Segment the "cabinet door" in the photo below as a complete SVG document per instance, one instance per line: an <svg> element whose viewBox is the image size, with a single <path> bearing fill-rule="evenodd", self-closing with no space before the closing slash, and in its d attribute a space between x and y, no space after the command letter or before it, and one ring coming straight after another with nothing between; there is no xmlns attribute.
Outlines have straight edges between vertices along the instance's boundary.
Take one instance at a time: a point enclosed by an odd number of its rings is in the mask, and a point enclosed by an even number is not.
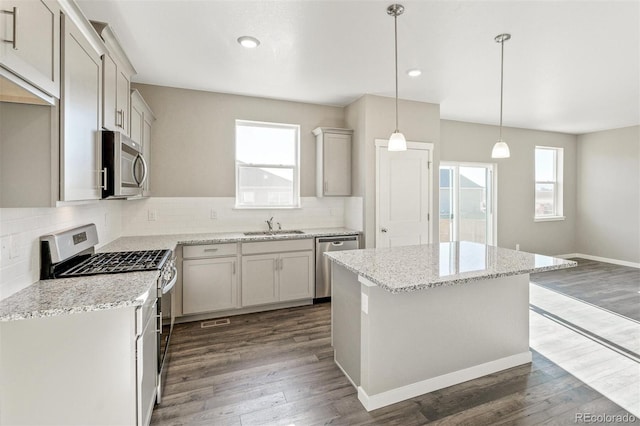
<svg viewBox="0 0 640 426"><path fill-rule="evenodd" d="M140 104L133 98L131 102L130 125L130 138L134 141L142 145L143 145L143 111Z"/></svg>
<svg viewBox="0 0 640 426"><path fill-rule="evenodd" d="M124 134L129 135L129 130L130 92L130 84L129 77L118 67L117 78L116 115L117 119L116 124Z"/></svg>
<svg viewBox="0 0 640 426"><path fill-rule="evenodd" d="M323 162L324 196L346 196L351 195L351 135L325 133L323 144Z"/></svg>
<svg viewBox="0 0 640 426"><path fill-rule="evenodd" d="M116 123L116 109L117 81L117 65L109 55L105 54L103 57L103 121L102 126L109 130L118 130Z"/></svg>
<svg viewBox="0 0 640 426"><path fill-rule="evenodd" d="M237 290L236 257L189 260L183 260L183 314L192 314L237 308Z"/></svg>
<svg viewBox="0 0 640 426"><path fill-rule="evenodd" d="M156 320L156 308L154 307L153 314L148 316L143 333L136 339L136 359L137 381L137 406L138 425L148 425L153 408L155 404L157 380L157 343Z"/></svg>
<svg viewBox="0 0 640 426"><path fill-rule="evenodd" d="M285 301L309 298L313 298L314 270L314 260L312 251L305 251L303 252L296 252L280 254L279 267L279 301Z"/></svg>
<svg viewBox="0 0 640 426"><path fill-rule="evenodd" d="M274 254L267 254L263 255L250 255L242 257L242 306L249 306L270 303L278 301L277 273L276 269L278 256Z"/></svg>
<svg viewBox="0 0 640 426"><path fill-rule="evenodd" d="M61 191L60 197L62 201L101 199L101 156L99 134L101 119L101 91L102 63L100 58L74 23L66 18L62 20L64 41L62 46L63 76L63 94L61 100L61 163L60 167Z"/></svg>
<svg viewBox="0 0 640 426"><path fill-rule="evenodd" d="M152 165L151 156L151 137L152 119L149 115L145 113L143 117L143 127L142 132L143 138L142 142L143 150L143 155L146 160L147 164L147 176L143 186L143 196L151 196L150 183Z"/></svg>
<svg viewBox="0 0 640 426"><path fill-rule="evenodd" d="M1 0L0 8L0 64L11 70L25 80L56 98L60 98L60 10L56 1L46 0Z"/></svg>

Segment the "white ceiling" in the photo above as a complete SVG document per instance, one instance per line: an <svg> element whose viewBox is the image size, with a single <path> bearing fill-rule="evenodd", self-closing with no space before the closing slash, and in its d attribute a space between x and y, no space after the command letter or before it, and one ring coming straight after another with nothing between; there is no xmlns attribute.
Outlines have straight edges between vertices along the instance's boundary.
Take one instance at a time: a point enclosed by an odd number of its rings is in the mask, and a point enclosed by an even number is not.
<svg viewBox="0 0 640 426"><path fill-rule="evenodd" d="M400 98L441 104L441 118L497 125L499 114L500 45L493 40L495 35L509 31L513 38L505 44L504 125L576 134L640 124L640 1L412 1L401 1L407 10L398 18L400 86ZM302 0L274 1L78 0L79 5L89 19L110 22L138 72L133 81L152 84L332 105L346 105L366 93L387 96L394 95L393 40L393 19L385 11L391 1L342 1ZM242 49L235 40L242 35L256 36L262 43L256 50ZM410 78L404 72L411 68L423 69L420 78Z"/></svg>

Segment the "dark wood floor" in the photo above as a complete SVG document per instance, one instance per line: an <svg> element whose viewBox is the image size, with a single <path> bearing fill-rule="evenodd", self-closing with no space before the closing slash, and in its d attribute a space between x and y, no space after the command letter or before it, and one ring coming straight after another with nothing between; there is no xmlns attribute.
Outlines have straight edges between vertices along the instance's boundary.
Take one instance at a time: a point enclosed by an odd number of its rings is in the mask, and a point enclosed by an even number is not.
<svg viewBox="0 0 640 426"><path fill-rule="evenodd" d="M162 404L156 407L152 419L152 425L314 425L318 424L345 425L498 425L575 424L575 413L626 414L624 410L535 352L532 364L515 368L437 391L371 412L366 412L357 399L356 391L334 363L330 339L330 304L319 305L232 317L228 326L202 329L199 322L176 325L172 342L166 393Z"/></svg>
<svg viewBox="0 0 640 426"><path fill-rule="evenodd" d="M629 318L640 321L640 269L583 259L582 258L570 259L578 262L578 266L574 268L531 274L531 282L601 307Z"/></svg>

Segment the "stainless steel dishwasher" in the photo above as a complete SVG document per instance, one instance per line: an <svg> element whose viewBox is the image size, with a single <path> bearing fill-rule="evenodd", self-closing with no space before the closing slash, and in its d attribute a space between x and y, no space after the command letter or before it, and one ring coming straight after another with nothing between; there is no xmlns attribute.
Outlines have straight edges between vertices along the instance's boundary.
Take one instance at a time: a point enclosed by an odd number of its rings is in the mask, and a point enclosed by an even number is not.
<svg viewBox="0 0 640 426"><path fill-rule="evenodd" d="M323 255L326 252L359 249L359 235L350 235L348 236L322 237L316 237L316 265L315 292L314 303L317 303L329 301L331 297L331 263L327 257Z"/></svg>

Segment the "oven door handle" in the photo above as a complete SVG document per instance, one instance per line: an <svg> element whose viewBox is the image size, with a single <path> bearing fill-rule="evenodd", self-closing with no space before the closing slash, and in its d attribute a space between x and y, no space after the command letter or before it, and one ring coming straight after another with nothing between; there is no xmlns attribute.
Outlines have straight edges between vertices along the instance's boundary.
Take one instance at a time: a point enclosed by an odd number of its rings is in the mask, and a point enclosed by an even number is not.
<svg viewBox="0 0 640 426"><path fill-rule="evenodd" d="M172 268L172 278L162 289L162 294L166 294L172 290L175 285L177 281L177 269L174 265Z"/></svg>

